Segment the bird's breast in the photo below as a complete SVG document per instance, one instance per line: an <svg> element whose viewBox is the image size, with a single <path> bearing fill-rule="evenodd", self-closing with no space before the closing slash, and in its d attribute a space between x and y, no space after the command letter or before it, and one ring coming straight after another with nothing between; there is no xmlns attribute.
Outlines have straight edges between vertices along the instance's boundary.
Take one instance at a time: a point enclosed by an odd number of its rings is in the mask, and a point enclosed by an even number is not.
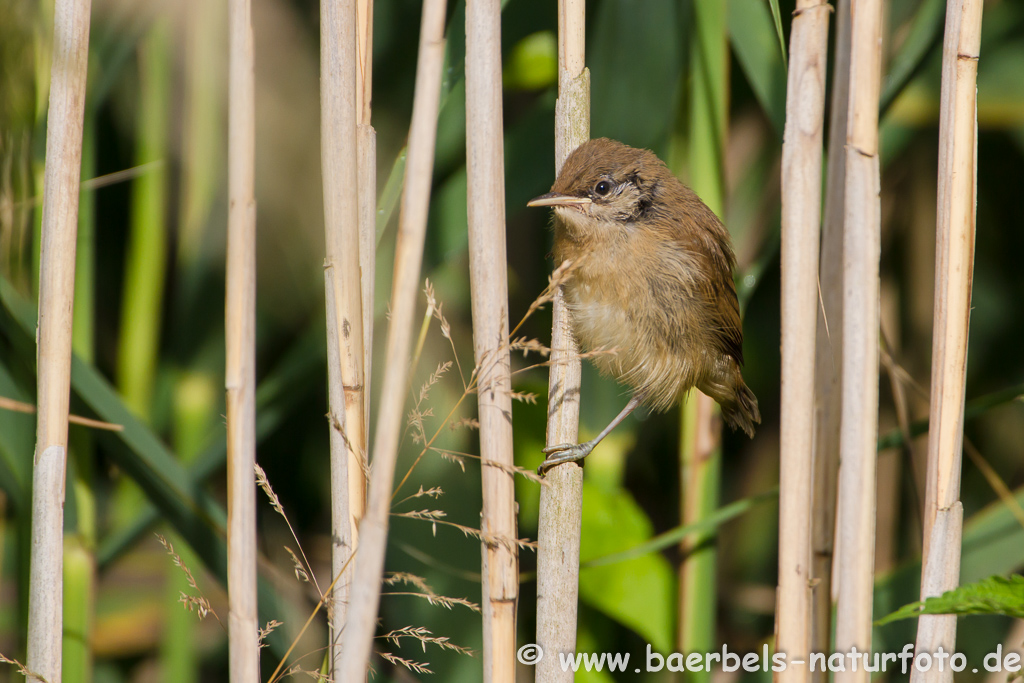
<svg viewBox="0 0 1024 683"><path fill-rule="evenodd" d="M671 406L704 370L703 338L713 326L706 321L698 301L694 299L689 277L678 275L684 268L685 253L672 250L662 253L662 259L677 259L681 263L667 274L660 259L654 266L649 262L639 262L625 254L615 259L611 253L590 253L565 286L566 302L571 313L575 335L583 350L594 353L591 359L601 372L629 386L644 397L645 403L656 410L663 410Z"/></svg>
<svg viewBox="0 0 1024 683"><path fill-rule="evenodd" d="M625 351L636 345L637 341L631 332L635 327L635 321L631 319L631 313L626 303L613 286L604 286L599 282L570 283L567 289L567 299L572 316L576 334L581 345L587 350L618 348Z"/></svg>

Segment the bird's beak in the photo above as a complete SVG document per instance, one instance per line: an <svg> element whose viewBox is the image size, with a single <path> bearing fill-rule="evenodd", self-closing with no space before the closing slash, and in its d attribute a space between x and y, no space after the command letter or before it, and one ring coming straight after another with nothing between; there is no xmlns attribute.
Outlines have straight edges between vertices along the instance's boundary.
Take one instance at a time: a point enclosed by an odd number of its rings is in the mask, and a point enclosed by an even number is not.
<svg viewBox="0 0 1024 683"><path fill-rule="evenodd" d="M592 203L590 198L571 196L553 192L548 193L531 199L527 204L528 207L542 207L546 206L559 207L573 207L581 210Z"/></svg>

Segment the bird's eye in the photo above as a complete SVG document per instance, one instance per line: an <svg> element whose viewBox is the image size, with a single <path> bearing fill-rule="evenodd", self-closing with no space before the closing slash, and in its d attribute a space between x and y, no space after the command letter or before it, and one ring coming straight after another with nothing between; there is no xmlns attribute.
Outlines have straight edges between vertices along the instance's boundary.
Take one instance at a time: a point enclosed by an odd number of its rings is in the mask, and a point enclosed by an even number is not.
<svg viewBox="0 0 1024 683"><path fill-rule="evenodd" d="M597 183L594 188L594 192L598 195L603 197L608 195L611 191L612 187L611 183L605 180L602 180Z"/></svg>

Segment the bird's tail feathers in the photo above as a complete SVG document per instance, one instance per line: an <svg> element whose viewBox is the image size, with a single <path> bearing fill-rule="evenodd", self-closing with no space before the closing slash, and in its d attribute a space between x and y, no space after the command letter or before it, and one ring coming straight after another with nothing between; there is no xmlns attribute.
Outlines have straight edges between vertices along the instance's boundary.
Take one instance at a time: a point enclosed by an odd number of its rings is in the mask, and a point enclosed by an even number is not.
<svg viewBox="0 0 1024 683"><path fill-rule="evenodd" d="M760 424L761 420L757 398L740 378L733 397L729 401L721 402L723 420L734 430L741 429L752 439L754 435L755 424Z"/></svg>

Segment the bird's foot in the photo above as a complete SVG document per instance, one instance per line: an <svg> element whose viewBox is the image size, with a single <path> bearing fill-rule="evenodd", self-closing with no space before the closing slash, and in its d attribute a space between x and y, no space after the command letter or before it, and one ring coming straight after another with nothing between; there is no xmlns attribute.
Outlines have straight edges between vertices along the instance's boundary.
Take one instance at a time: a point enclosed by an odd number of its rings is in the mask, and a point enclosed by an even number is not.
<svg viewBox="0 0 1024 683"><path fill-rule="evenodd" d="M596 444L593 441L580 444L561 444L544 448L543 452L548 455L547 459L542 463L538 469L538 473L543 475L552 468L558 465L570 462L577 462L583 460L586 456L590 454Z"/></svg>

